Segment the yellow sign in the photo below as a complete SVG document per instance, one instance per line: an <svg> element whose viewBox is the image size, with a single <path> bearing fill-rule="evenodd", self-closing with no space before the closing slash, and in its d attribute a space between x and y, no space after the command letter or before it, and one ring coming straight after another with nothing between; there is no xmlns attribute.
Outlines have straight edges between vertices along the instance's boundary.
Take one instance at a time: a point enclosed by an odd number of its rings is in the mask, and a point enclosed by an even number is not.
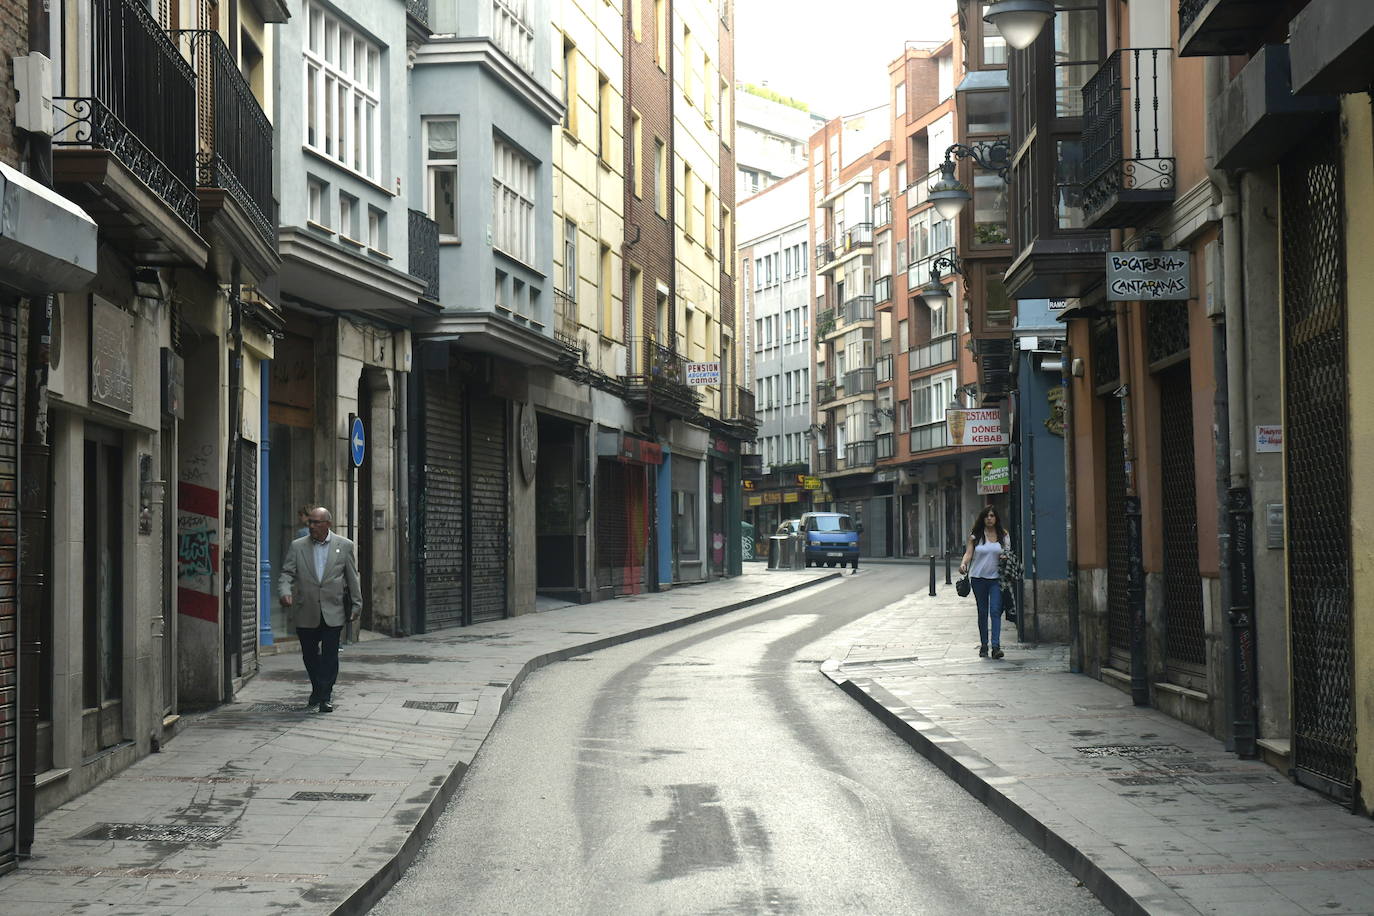
<svg viewBox="0 0 1374 916"><path fill-rule="evenodd" d="M748 507L755 507L763 504L763 496L750 496L746 498Z"/></svg>
<svg viewBox="0 0 1374 916"><path fill-rule="evenodd" d="M752 480L743 480L742 483L743 490L748 491L754 491L756 488L756 482Z"/></svg>
<svg viewBox="0 0 1374 916"><path fill-rule="evenodd" d="M783 494L783 503L796 503L800 501L800 494L795 491L788 491Z"/></svg>
<svg viewBox="0 0 1374 916"><path fill-rule="evenodd" d="M774 491L763 493L763 498L764 504L778 504L782 502L781 493Z"/></svg>
<svg viewBox="0 0 1374 916"><path fill-rule="evenodd" d="M821 489L821 481L819 477L811 476L807 476L803 478L803 485L806 490L817 490Z"/></svg>

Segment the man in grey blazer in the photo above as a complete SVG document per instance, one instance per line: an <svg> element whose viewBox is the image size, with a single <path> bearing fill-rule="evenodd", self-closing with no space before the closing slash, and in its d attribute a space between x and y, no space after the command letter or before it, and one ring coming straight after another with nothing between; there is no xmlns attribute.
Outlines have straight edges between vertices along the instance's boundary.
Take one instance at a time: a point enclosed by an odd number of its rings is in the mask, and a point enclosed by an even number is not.
<svg viewBox="0 0 1374 916"><path fill-rule="evenodd" d="M332 691L338 672L338 648L343 625L358 620L362 604L354 543L331 532L332 516L325 507L316 507L309 512L307 523L309 534L294 540L288 549L278 585L282 606L290 609L291 621L297 632L305 665L312 687L308 708L317 708L322 713L333 712Z"/></svg>

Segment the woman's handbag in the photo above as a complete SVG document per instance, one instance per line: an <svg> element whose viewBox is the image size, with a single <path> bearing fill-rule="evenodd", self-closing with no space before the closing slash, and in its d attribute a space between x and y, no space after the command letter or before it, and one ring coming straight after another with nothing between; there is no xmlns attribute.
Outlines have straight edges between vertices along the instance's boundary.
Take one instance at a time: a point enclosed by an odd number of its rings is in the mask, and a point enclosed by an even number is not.
<svg viewBox="0 0 1374 916"><path fill-rule="evenodd" d="M1005 618L1008 622L1015 623L1017 619L1017 615L1014 592L1011 588L1004 586L1001 589L1002 606Z"/></svg>
<svg viewBox="0 0 1374 916"><path fill-rule="evenodd" d="M966 597L970 594L971 588L971 584L967 574L957 580L955 584L956 592L960 597Z"/></svg>

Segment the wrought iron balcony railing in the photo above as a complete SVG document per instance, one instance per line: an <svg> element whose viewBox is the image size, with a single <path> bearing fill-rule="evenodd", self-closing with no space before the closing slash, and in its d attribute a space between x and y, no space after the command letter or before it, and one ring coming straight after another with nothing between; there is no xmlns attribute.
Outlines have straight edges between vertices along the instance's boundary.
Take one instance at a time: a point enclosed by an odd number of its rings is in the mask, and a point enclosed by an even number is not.
<svg viewBox="0 0 1374 916"><path fill-rule="evenodd" d="M847 397L864 394L869 394L875 392L875 368L861 368L846 372L844 379L844 395Z"/></svg>
<svg viewBox="0 0 1374 916"><path fill-rule="evenodd" d="M744 423L753 424L757 423L755 404L755 396L753 392L745 388L736 386L735 417Z"/></svg>
<svg viewBox="0 0 1374 916"><path fill-rule="evenodd" d="M822 309L817 312L816 318L817 338L824 338L835 331L836 323L836 313L834 309Z"/></svg>
<svg viewBox="0 0 1374 916"><path fill-rule="evenodd" d="M410 209L408 213L408 261L410 274L426 282L426 288L421 294L423 298L436 302L440 300L439 237L438 223L421 211Z"/></svg>
<svg viewBox="0 0 1374 916"><path fill-rule="evenodd" d="M871 467L875 464L876 444L874 440L865 440L856 442L851 442L846 445L845 458L845 465L847 469L866 467Z"/></svg>
<svg viewBox="0 0 1374 916"><path fill-rule="evenodd" d="M818 449L817 452L816 468L818 473L832 472L836 470L835 453L832 449Z"/></svg>
<svg viewBox="0 0 1374 916"><path fill-rule="evenodd" d="M885 275L874 280L874 293L873 297L875 304L881 304L890 301L892 297L892 279L890 275Z"/></svg>
<svg viewBox="0 0 1374 916"><path fill-rule="evenodd" d="M428 28L430 20L430 5L429 0L405 0L407 14L423 26Z"/></svg>
<svg viewBox="0 0 1374 916"><path fill-rule="evenodd" d="M1295 8L1302 5L1279 0L1180 0L1178 7L1178 45L1181 56L1226 56L1251 54L1273 38L1276 28L1282 36Z"/></svg>
<svg viewBox="0 0 1374 916"><path fill-rule="evenodd" d="M1119 228L1136 225L1155 208L1173 201L1175 186L1175 161L1173 156L1171 71L1172 48L1132 48L1115 51L1083 87L1084 115L1083 123L1084 173L1083 204L1085 223L1096 228Z"/></svg>
<svg viewBox="0 0 1374 916"><path fill-rule="evenodd" d="M567 349L580 351L579 330L576 302L568 293L560 289L554 288L554 337Z"/></svg>
<svg viewBox="0 0 1374 916"><path fill-rule="evenodd" d="M816 397L818 405L824 405L836 399L836 383L834 379L823 379L816 384Z"/></svg>
<svg viewBox="0 0 1374 916"><path fill-rule="evenodd" d="M843 248L846 253L860 247L868 247L872 245L874 224L870 222L863 222L850 227L845 231Z"/></svg>
<svg viewBox="0 0 1374 916"><path fill-rule="evenodd" d="M892 381L893 377L893 357L889 355L878 357L875 364L875 378L877 383L883 383Z"/></svg>
<svg viewBox="0 0 1374 916"><path fill-rule="evenodd" d="M956 357L957 347L957 334L948 334L937 338L924 345L911 350L908 355L908 372L915 372L954 361Z"/></svg>
<svg viewBox="0 0 1374 916"><path fill-rule="evenodd" d="M77 78L84 94L54 97L54 145L107 149L192 229L199 229L199 201L193 189L196 178L196 77L190 65L140 1L134 0L90 0L90 54Z"/></svg>
<svg viewBox="0 0 1374 916"><path fill-rule="evenodd" d="M884 432L876 434L875 439L876 459L881 460L892 458L895 454L894 435L890 432Z"/></svg>
<svg viewBox="0 0 1374 916"><path fill-rule="evenodd" d="M874 228L880 228L890 224L892 221L892 202L890 198L884 197L875 204L873 210L873 219L872 224Z"/></svg>
<svg viewBox="0 0 1374 916"><path fill-rule="evenodd" d="M943 420L917 425L910 430L910 451L914 453L949 447L950 443L947 423Z"/></svg>
<svg viewBox="0 0 1374 916"><path fill-rule="evenodd" d="M198 147L196 154L198 186L224 188L244 211L256 231L269 246L276 248L273 197L273 128L219 33L208 30L188 30L171 33L191 61L202 91L197 93Z"/></svg>
<svg viewBox="0 0 1374 916"><path fill-rule="evenodd" d="M843 305L843 319L845 326L861 321L872 320L874 316L874 297L870 295L860 295L848 299Z"/></svg>
<svg viewBox="0 0 1374 916"><path fill-rule="evenodd" d="M702 399L701 393L686 384L686 360L673 350L660 344L652 338L630 338L627 349L627 373L625 377L627 392L636 397L652 397L656 406L674 409L687 415L695 411Z"/></svg>
<svg viewBox="0 0 1374 916"><path fill-rule="evenodd" d="M826 265L835 259L835 253L831 244L828 240L817 243L815 251L815 264L818 269Z"/></svg>

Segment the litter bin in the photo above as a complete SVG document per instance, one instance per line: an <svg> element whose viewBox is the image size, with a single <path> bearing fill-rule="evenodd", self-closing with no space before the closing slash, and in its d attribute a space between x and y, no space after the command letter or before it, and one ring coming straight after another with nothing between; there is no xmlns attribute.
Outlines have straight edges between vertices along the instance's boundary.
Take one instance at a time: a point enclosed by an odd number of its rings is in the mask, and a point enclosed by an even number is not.
<svg viewBox="0 0 1374 916"><path fill-rule="evenodd" d="M791 541L790 550L790 564L788 568L798 570L805 568L805 539L804 535L798 534L787 538Z"/></svg>
<svg viewBox="0 0 1374 916"><path fill-rule="evenodd" d="M769 538L768 569L788 569L792 568L794 548L791 537L784 535L775 535Z"/></svg>

